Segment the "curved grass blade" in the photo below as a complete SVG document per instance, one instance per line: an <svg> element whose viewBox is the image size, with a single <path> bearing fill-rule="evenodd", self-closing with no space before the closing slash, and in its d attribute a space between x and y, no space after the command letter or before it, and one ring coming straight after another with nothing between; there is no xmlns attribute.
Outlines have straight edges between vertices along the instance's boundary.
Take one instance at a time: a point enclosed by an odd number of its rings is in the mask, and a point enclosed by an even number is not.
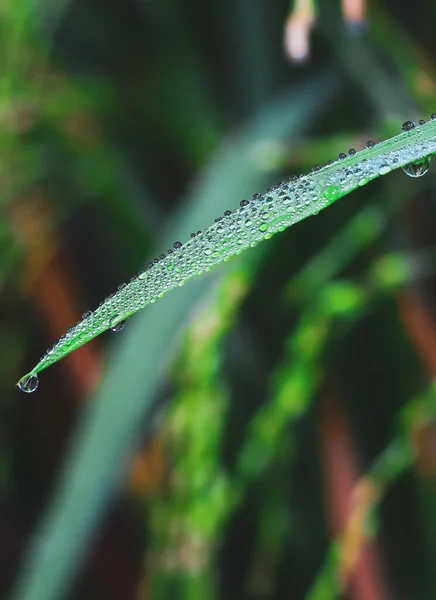
<svg viewBox="0 0 436 600"><path fill-rule="evenodd" d="M118 328L120 323L142 308L162 297L167 292L251 247L294 224L318 212L357 188L400 167L406 167L410 175L411 166L436 152L436 119L416 127L409 121L402 127L407 130L385 141L359 152L343 155L336 161L323 167L314 167L311 173L282 183L262 194L257 194L249 201L244 199L236 211L229 210L205 231L192 234L190 240L184 243L175 242L173 248L153 261L147 270L140 273L127 284L120 285L118 292L108 297L100 306L67 332L42 358L32 371L23 377L17 384L23 389L30 378L34 378L38 373L110 328Z"/></svg>

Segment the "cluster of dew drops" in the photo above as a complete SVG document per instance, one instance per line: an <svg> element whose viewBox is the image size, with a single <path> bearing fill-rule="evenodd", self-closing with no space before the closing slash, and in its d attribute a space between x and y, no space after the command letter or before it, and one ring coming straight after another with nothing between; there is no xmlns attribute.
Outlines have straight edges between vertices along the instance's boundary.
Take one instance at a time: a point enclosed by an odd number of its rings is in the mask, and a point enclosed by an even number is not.
<svg viewBox="0 0 436 600"><path fill-rule="evenodd" d="M426 156L418 161L412 162L402 167L404 173L413 178L421 177L429 171L431 164L431 156ZM30 373L29 375L21 379L17 385L23 392L28 393L34 392L37 388L39 383L38 375L35 373ZM171 249L168 250L167 254L163 253L149 264L148 269L153 267L168 256L179 250L182 246L182 242L176 241ZM416 127L426 124L425 120L421 120L416 124L412 121L407 121L402 124L402 132L408 132ZM110 327L111 331L118 332L125 328L126 320L118 321L118 315L114 315L113 319L114 323ZM340 153L337 160L342 160L349 156L356 154L356 150L352 148L346 153ZM135 277L133 277L131 281L144 278L146 271L142 271ZM367 149L374 147L377 143L369 140L366 144ZM263 199L263 194L255 194L252 200L259 200ZM249 204L248 200L243 200L239 203L242 208ZM88 310L82 316L82 320L88 317L93 313ZM232 210L226 210L223 217L228 217L232 214ZM314 172L320 170L323 166L315 165L312 170ZM269 188L268 192L278 189L283 184L279 184L273 188ZM196 233L192 233L190 238L194 238L203 232L199 231ZM431 121L436 121L436 112L429 117ZM219 223L224 218L222 217L215 218L215 223ZM331 159L325 166L331 165L335 162ZM117 289L120 290L127 284L120 284ZM290 181L296 180L299 177L293 176ZM386 172L391 171L388 166ZM59 340L63 341L64 336ZM266 231L267 225L264 226Z"/></svg>

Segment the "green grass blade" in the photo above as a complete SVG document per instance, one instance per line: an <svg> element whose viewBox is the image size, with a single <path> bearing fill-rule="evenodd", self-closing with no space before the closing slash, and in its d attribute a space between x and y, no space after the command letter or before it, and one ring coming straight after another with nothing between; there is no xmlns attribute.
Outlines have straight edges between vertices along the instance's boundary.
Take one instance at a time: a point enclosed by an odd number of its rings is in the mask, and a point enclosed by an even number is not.
<svg viewBox="0 0 436 600"><path fill-rule="evenodd" d="M436 152L436 120L402 133L375 146L361 151L295 180L282 183L264 194L255 196L251 201L242 201L240 207L233 212L229 211L217 222L185 243L176 242L173 248L153 261L149 268L140 274L116 293L106 299L100 307L68 331L43 357L30 373L19 381L24 382L105 331L118 325L137 311L160 298L167 292L182 285L193 278L292 225L318 212L352 191L379 177L407 164L419 161Z"/></svg>
<svg viewBox="0 0 436 600"><path fill-rule="evenodd" d="M178 236L181 240L192 231L193 223L210 222L214 215L213 209L223 212L228 206L223 190L230 196L237 197L271 183L271 169L262 168L258 156L258 149L267 146L281 147L291 134L296 135L304 130L324 105L326 98L330 98L338 91L340 80L331 72L325 72L310 79L297 90L288 90L263 108L240 134L224 146L211 163L189 197L190 210L177 214L170 224L163 238L169 245ZM50 350L29 375L35 374L49 366L47 359L52 363L60 359L60 356L52 361L55 353ZM66 351L64 356L85 343L85 339L70 344L71 335L76 328L73 328L67 338L60 340ZM145 283L138 278L123 289L123 294L129 295L134 287ZM147 272L147 277L158 272L154 270ZM194 211L196 216L195 221L191 220L190 216ZM107 300L112 302L116 296ZM93 315L101 314L98 310ZM194 242L201 240L199 236ZM163 267L161 262L157 268ZM86 327L91 324L87 320ZM92 338L87 336L86 342Z"/></svg>

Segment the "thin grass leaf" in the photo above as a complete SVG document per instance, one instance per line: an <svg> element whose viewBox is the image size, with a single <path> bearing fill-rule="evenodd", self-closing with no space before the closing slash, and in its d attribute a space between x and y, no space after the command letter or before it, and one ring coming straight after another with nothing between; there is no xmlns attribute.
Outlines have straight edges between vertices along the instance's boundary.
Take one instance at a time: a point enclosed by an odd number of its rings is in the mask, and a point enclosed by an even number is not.
<svg viewBox="0 0 436 600"><path fill-rule="evenodd" d="M120 323L142 308L162 297L167 292L182 285L191 279L294 224L320 211L357 188L400 167L406 167L410 172L420 168L413 165L430 159L430 155L436 152L436 121L431 121L416 128L411 122L406 123L402 133L379 144L338 160L297 179L281 183L263 194L257 194L250 200L241 201L240 208L234 211L228 211L206 230L192 235L192 239L184 243L175 242L172 248L155 259L146 271L141 273L116 293L106 299L100 307L69 330L42 358L32 371L23 377L18 384L20 388L25 390L33 388L38 373L110 328L120 328Z"/></svg>
<svg viewBox="0 0 436 600"><path fill-rule="evenodd" d="M377 513L384 499L389 491L405 472L413 466L417 454L417 450L413 442L414 434L434 420L436 413L436 384L433 380L426 390L407 402L397 415L395 419L399 427L396 434L355 487L355 491L363 485L373 491L362 518L361 547L370 539L376 536L378 530ZM356 520L352 521L352 515L348 522L348 526L340 539L333 542L327 554L325 562L312 588L306 596L306 600L331 600L341 597L343 592L343 580L341 586L341 573L344 569L344 558L349 560L350 550L347 544L347 539L352 536L355 545L356 533Z"/></svg>
<svg viewBox="0 0 436 600"><path fill-rule="evenodd" d="M330 282L306 305L297 328L288 338L284 355L273 373L270 399L259 408L252 419L238 459L238 485L242 486L260 476L272 462L283 434L287 427L302 417L310 407L317 389L325 374L327 367L326 352L339 324L347 329L370 311L379 296L391 293L414 281L427 278L435 273L435 261L429 264L428 256L419 251L383 255L370 266L362 283L348 280Z"/></svg>

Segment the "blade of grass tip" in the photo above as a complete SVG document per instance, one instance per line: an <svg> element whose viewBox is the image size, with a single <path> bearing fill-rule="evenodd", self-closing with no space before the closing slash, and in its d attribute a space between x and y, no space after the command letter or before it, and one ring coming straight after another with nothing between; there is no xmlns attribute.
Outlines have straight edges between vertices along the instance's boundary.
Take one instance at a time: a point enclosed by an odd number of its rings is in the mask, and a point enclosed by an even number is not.
<svg viewBox="0 0 436 600"><path fill-rule="evenodd" d="M322 167L316 166L310 174L279 184L267 191L265 195L255 194L251 201L243 200L235 212L227 211L203 232L192 233L190 240L184 244L176 242L167 254L163 253L151 263L148 269L142 272L127 285L122 285L119 292L108 297L96 310L73 327L45 354L37 365L17 383L23 391L34 391L38 381L37 374L108 329L117 327L120 323L142 308L162 297L168 292L221 263L296 223L318 212L354 190L395 169L402 168L413 177L420 177L429 171L432 154L436 153L436 115L427 123L423 122L417 127L409 120L402 125L402 133L359 152L353 151ZM229 174L235 165L229 164Z"/></svg>
<svg viewBox="0 0 436 600"><path fill-rule="evenodd" d="M71 450L50 503L43 516L28 550L12 598L16 600L55 600L64 596L84 558L84 554L120 483L140 431L144 435L144 417L150 416L153 400L175 346L175 340L192 309L210 285L211 279L197 279L189 286L153 305L137 319L136 326L129 329L113 356L99 392L83 414L71 446ZM339 90L339 80L331 74L323 74L298 91L294 88L262 111L230 145L219 154L193 192L179 223L170 226L165 238L167 242L188 232L213 210L223 210L229 197L252 184L266 183L272 174L260 171L258 165L252 161L252 146L265 139L283 140L292 132L301 131L309 125L314 114L323 108L326 100ZM152 426L149 418L147 425L149 432Z"/></svg>
<svg viewBox="0 0 436 600"><path fill-rule="evenodd" d="M79 347L103 331L113 327L130 316L139 309L163 296L165 292L178 287L193 277L209 270L213 265L210 260L218 264L269 236L266 232L268 227L263 216L258 215L259 224L255 230L257 241L239 244L233 231L237 225L233 222L246 214L245 205L249 201L243 201L240 209L218 220L203 233L193 234L187 243L176 242L169 251L153 261L149 269L141 273L115 295L109 296L101 306L70 330L45 355L35 368L23 378L20 384L21 389L25 388L30 377L33 383L39 372ZM265 169L258 154L268 147L281 148L291 132L301 132L327 100L338 88L339 81L331 74L326 73L310 80L297 94L295 90L284 94L255 118L250 127L239 136L236 143L230 143L210 166L191 197L191 209L195 211L197 226L211 221L214 214L229 206L223 194L223 182L226 181L226 194L230 197L241 197L253 186L259 187L271 182L271 168ZM174 219L171 231L178 232L178 238L187 237L193 226L187 214L178 213ZM219 251L214 253L210 250L209 237L212 232L225 241ZM161 284L163 280L167 283L166 288L158 291L155 297L150 296L150 291ZM283 228L277 222L270 230ZM167 243L175 238L166 236ZM305 217L298 214L298 220ZM203 201L208 194L208 202ZM106 327L101 320L103 315Z"/></svg>

